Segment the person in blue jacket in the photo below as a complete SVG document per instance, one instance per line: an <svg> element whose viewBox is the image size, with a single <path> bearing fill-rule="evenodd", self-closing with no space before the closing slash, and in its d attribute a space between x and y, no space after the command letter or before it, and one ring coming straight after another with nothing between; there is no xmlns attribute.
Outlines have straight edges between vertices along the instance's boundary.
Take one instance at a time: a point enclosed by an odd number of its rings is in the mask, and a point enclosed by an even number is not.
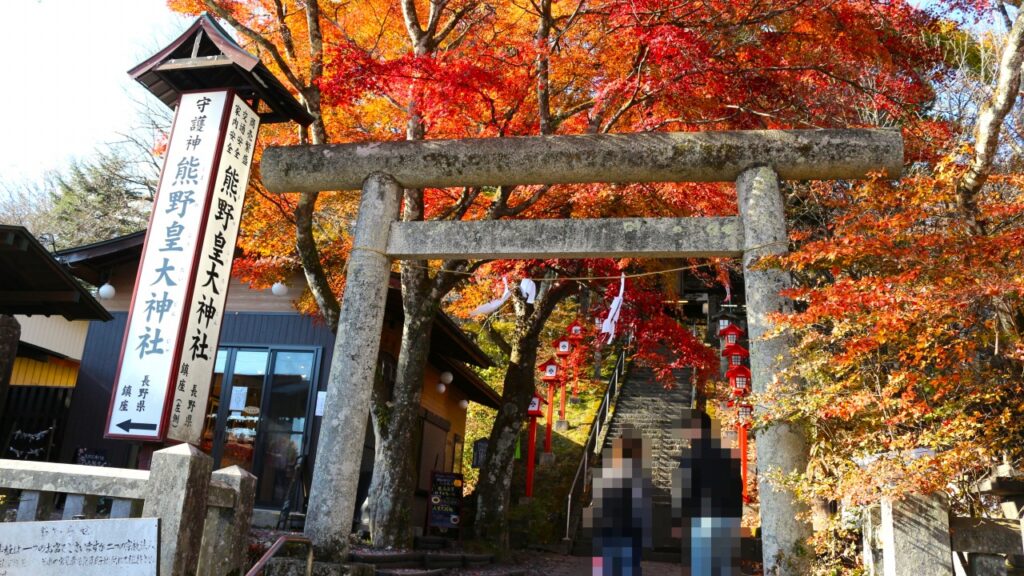
<svg viewBox="0 0 1024 576"><path fill-rule="evenodd" d="M705 412L687 409L675 431L691 445L683 450L680 468L674 471L672 485L674 533L682 537L683 557L684 573L693 576L732 576L738 573L738 562L740 547L740 530L743 507L740 462L732 450L723 445L717 427Z"/></svg>

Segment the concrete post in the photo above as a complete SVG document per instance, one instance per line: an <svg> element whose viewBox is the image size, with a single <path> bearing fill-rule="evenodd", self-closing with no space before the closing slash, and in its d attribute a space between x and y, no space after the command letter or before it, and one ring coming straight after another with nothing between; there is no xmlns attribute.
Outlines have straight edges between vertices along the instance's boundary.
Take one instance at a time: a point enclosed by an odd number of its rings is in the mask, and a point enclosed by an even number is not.
<svg viewBox="0 0 1024 576"><path fill-rule="evenodd" d="M757 167L743 172L736 181L737 196L744 229L744 253L743 260L752 383L755 393L763 393L791 363L790 348L793 340L787 333L765 338L771 327L768 316L773 313L790 311L793 304L779 293L792 285L788 274L779 270L757 270L753 268L761 257L785 253L788 246L783 199L779 190L776 172L767 167ZM805 471L808 459L808 445L800 431L788 425L782 424L760 429L756 432L761 525L765 573L769 574L774 567L780 575L806 574L801 564L803 542L811 535L810 524L797 518L805 509L791 493L779 489L766 480L770 471L786 473Z"/></svg>
<svg viewBox="0 0 1024 576"><path fill-rule="evenodd" d="M256 477L238 466L233 466L213 472L210 483L217 483L229 487L234 493L234 504L233 508L208 507L202 541L202 548L200 553L198 575L203 576L218 576L235 573L242 574L246 568L249 532L254 502Z"/></svg>
<svg viewBox="0 0 1024 576"><path fill-rule="evenodd" d="M1002 555L996 554L974 553L970 553L968 560L968 576L1007 576L1008 570L1007 571L1006 558Z"/></svg>
<svg viewBox="0 0 1024 576"><path fill-rule="evenodd" d="M341 561L347 550L347 537L351 531L360 467L381 336L391 263L385 252L391 223L398 218L401 189L395 180L384 174L371 174L363 184L353 246L349 257L345 291L341 308L313 475L304 533L313 541L319 556Z"/></svg>
<svg viewBox="0 0 1024 576"><path fill-rule="evenodd" d="M17 514L17 522L44 521L48 521L53 510L55 493L46 491L23 490L20 495Z"/></svg>
<svg viewBox="0 0 1024 576"><path fill-rule="evenodd" d="M883 572L881 545L881 510L879 506L871 505L865 511L862 526L863 567L867 576L881 576Z"/></svg>
<svg viewBox="0 0 1024 576"><path fill-rule="evenodd" d="M96 513L96 509L98 501L98 497L94 495L80 494L67 494L62 516L62 520L72 520L77 518L93 518Z"/></svg>
<svg viewBox="0 0 1024 576"><path fill-rule="evenodd" d="M141 513L141 506L142 502L133 499L115 498L112 503L109 518L132 518L139 517Z"/></svg>
<svg viewBox="0 0 1024 576"><path fill-rule="evenodd" d="M881 504L881 535L884 576L953 576L949 524L949 508L944 494L937 493L929 495L913 495L898 501L883 500Z"/></svg>
<svg viewBox="0 0 1024 576"><path fill-rule="evenodd" d="M206 517L207 499L212 467L212 458L189 444L180 444L153 453L147 490L142 516L160 518L160 576L191 576L196 574L204 523Z"/></svg>

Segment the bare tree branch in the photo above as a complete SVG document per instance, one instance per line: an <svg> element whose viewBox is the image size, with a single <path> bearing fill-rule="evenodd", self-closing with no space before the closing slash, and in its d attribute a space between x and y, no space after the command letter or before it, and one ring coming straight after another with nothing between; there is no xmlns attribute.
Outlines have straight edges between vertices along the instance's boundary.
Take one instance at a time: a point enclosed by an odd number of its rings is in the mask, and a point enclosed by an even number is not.
<svg viewBox="0 0 1024 576"><path fill-rule="evenodd" d="M244 25L226 9L218 4L213 0L204 0L204 4L219 17L226 21L234 28L269 53L282 72L295 89L301 93L305 85L292 69L275 45L254 30Z"/></svg>
<svg viewBox="0 0 1024 576"><path fill-rule="evenodd" d="M502 335L495 330L488 317L488 320L483 322L480 327L482 332L491 340L500 351L505 358L510 358L512 351L512 347Z"/></svg>
<svg viewBox="0 0 1024 576"><path fill-rule="evenodd" d="M1024 62L1024 11L1019 11L1008 35L999 66L995 90L991 98L984 106L978 117L975 135L975 150L974 157L968 170L956 184L958 207L973 233L984 234L984 226L978 217L977 195L990 175L998 147L1000 131L1004 120L1017 100L1021 81L1021 67Z"/></svg>
<svg viewBox="0 0 1024 576"><path fill-rule="evenodd" d="M405 25L410 38L414 46L414 50L418 55L423 54L419 51L426 47L424 41L426 36L424 31L420 24L416 6L414 0L402 0L402 9Z"/></svg>

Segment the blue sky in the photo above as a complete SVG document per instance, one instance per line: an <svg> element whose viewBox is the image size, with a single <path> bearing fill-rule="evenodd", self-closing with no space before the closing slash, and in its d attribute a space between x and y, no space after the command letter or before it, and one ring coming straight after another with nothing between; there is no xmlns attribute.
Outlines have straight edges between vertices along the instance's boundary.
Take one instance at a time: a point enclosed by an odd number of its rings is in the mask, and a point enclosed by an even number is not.
<svg viewBox="0 0 1024 576"><path fill-rule="evenodd" d="M102 142L115 141L119 132L131 131L137 120L134 101L153 97L127 77L126 71L151 55L182 32L193 20L169 12L163 0L5 0L4 17L0 19L0 58L3 63L4 90L0 91L0 108L4 116L0 141L0 182L9 183L38 179L48 169L62 168L72 157L88 157Z"/></svg>

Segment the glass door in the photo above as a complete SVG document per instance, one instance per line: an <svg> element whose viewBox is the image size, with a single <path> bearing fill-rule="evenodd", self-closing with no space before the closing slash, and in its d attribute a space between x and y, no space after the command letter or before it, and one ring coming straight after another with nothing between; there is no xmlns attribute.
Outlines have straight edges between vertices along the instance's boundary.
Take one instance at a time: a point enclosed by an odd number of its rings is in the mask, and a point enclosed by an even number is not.
<svg viewBox="0 0 1024 576"><path fill-rule="evenodd" d="M220 398L220 413L222 424L221 440L217 450L213 456L218 468L236 465L255 474L254 463L258 430L260 426L264 387L270 355L269 350L249 349L232 350L231 361L226 377L228 385L222 388L222 394Z"/></svg>
<svg viewBox="0 0 1024 576"><path fill-rule="evenodd" d="M213 457L215 469L237 465L257 476L256 503L262 506L278 507L291 495L296 493L295 467L298 457L306 455L319 357L319 349L252 348L222 347L217 353L213 383L201 447Z"/></svg>
<svg viewBox="0 0 1024 576"><path fill-rule="evenodd" d="M268 392L264 394L263 415L261 419L254 474L258 476L256 504L278 506L296 492L296 483L302 480L295 477L297 459L307 453L306 437L316 359L316 352L307 350L274 350L272 354L270 374L267 379Z"/></svg>

